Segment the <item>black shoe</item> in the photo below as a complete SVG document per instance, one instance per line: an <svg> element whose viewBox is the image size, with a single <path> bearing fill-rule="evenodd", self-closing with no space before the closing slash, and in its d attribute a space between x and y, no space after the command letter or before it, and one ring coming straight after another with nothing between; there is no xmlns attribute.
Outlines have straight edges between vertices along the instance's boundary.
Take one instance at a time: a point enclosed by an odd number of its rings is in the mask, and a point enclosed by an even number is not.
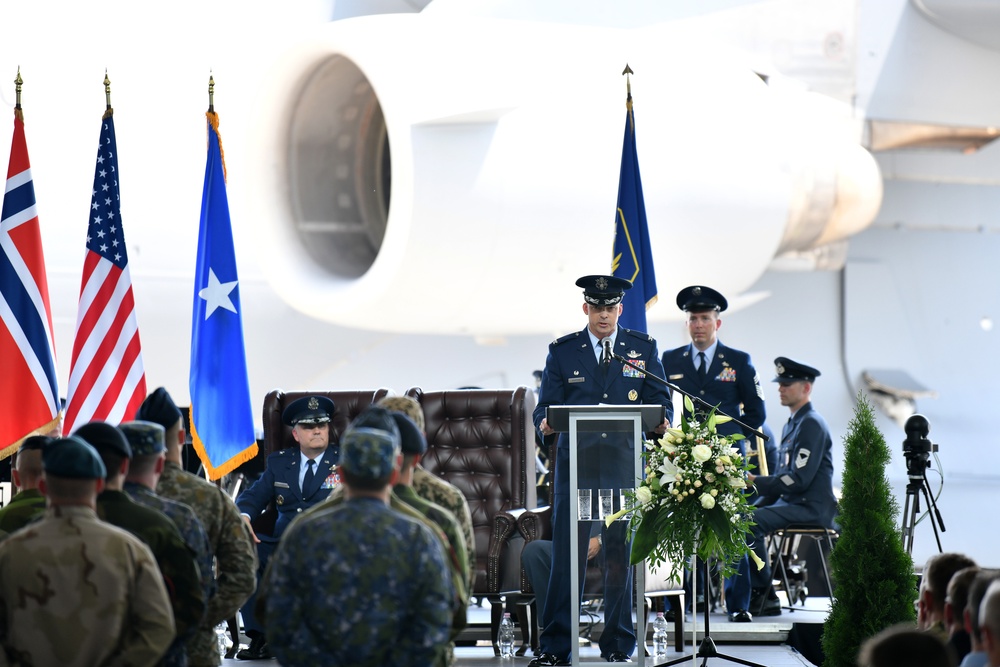
<svg viewBox="0 0 1000 667"><path fill-rule="evenodd" d="M664 612L664 619L669 623L674 623L676 620L676 613L674 609L669 609Z"/></svg>
<svg viewBox="0 0 1000 667"><path fill-rule="evenodd" d="M728 614L730 622L747 623L752 622L752 615L748 611L744 610L737 610Z"/></svg>
<svg viewBox="0 0 1000 667"><path fill-rule="evenodd" d="M614 651L609 654L606 659L609 662L623 662L627 663L631 662L630 656L621 651Z"/></svg>
<svg viewBox="0 0 1000 667"><path fill-rule="evenodd" d="M549 653L543 652L529 662L527 667L544 667L570 665L571 663L567 660L562 660L553 654Z"/></svg>
<svg viewBox="0 0 1000 667"><path fill-rule="evenodd" d="M779 616L782 612L780 600L776 596L773 598L767 598L763 600L761 606L754 612L758 616Z"/></svg>
<svg viewBox="0 0 1000 667"><path fill-rule="evenodd" d="M270 653L269 648L264 635L258 635L252 639L248 648L240 650L235 657L240 660L265 660L273 657Z"/></svg>

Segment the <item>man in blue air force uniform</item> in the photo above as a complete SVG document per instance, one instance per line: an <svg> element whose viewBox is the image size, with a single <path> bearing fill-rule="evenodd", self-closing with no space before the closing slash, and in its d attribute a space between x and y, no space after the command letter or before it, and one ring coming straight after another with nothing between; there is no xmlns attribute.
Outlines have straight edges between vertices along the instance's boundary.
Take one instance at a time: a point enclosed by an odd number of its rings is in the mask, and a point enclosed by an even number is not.
<svg viewBox="0 0 1000 667"><path fill-rule="evenodd" d="M330 447L330 424L335 408L333 401L323 396L307 396L290 403L282 413L282 422L292 427L292 435L300 448L289 448L270 454L267 459L265 471L253 485L240 495L237 505L247 525L272 502L279 513L272 536L253 534L258 550L258 586L269 559L284 531L299 513L325 499L337 483L336 467L339 457L339 449ZM241 609L246 635L251 638L251 645L237 654L238 659L258 660L271 657L266 641L264 629L254 616L256 595L252 595Z"/></svg>
<svg viewBox="0 0 1000 667"><path fill-rule="evenodd" d="M552 405L627 405L650 404L667 406L667 418L656 431L662 434L670 419L669 399L664 385L616 360L602 365L602 341L608 338L614 351L655 375L663 377L656 342L649 335L618 327L624 293L632 283L612 276L585 276L575 283L584 289L583 312L588 316L588 326L581 331L567 335L551 343L540 388L539 400L532 419L548 446L555 434L546 421L546 409ZM552 568L543 610L539 656L530 662L531 666L567 664L571 653L571 613L578 613L570 608L570 513L569 482L569 434L558 435L554 487ZM630 544L625 541L625 521L602 528L605 553L605 629L600 638L601 655L610 662L628 662L637 642L632 622L632 580L629 562ZM581 435L578 453L578 488L617 488L635 488L634 459L627 443L600 433ZM579 530L580 573L584 573L590 530ZM580 575L581 596L585 577Z"/></svg>
<svg viewBox="0 0 1000 667"><path fill-rule="evenodd" d="M769 476L748 475L748 483L754 485L760 496L755 502L753 520L757 523L752 528L752 548L766 565L760 570L743 562L738 575L752 583L751 612L765 616L780 614L780 604L772 586L772 572L767 560L765 539L768 534L793 524L805 524L831 527L838 507L833 491L832 441L826 421L812 406L810 400L813 383L820 373L817 369L784 357L778 357L775 362L781 404L789 408L791 415L782 432L776 468Z"/></svg>
<svg viewBox="0 0 1000 667"><path fill-rule="evenodd" d="M748 353L724 345L716 335L723 322L719 315L727 309L728 303L722 294L708 286L696 285L682 289L676 296L677 307L686 313L686 325L691 342L681 347L665 352L662 361L668 380L682 390L702 400L709 406L716 406L723 412L747 424L748 430L733 421L718 425L718 432L724 435L741 433L749 440L750 446L745 446L743 439L737 444L742 453L764 446L756 443L752 429L760 429L766 417L763 395L758 376ZM753 620L747 610L750 596L749 585L742 580L731 579L725 593L730 621L747 622ZM695 401L695 416L700 421L710 409ZM705 564L699 563L699 588L703 591ZM690 590L690 585L686 582L686 590Z"/></svg>

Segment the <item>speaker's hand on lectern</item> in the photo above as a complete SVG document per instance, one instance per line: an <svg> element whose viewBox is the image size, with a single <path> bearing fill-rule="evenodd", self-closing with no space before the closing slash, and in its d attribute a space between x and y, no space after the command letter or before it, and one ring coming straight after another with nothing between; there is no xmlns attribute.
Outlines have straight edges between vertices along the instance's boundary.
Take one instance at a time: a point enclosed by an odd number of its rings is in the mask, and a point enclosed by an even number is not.
<svg viewBox="0 0 1000 667"><path fill-rule="evenodd" d="M539 426L539 432L544 436L552 435L555 431L549 427L547 423L547 419L543 418Z"/></svg>
<svg viewBox="0 0 1000 667"><path fill-rule="evenodd" d="M669 422L665 419L662 424L655 429L655 433L662 435L666 432L667 428L670 426Z"/></svg>

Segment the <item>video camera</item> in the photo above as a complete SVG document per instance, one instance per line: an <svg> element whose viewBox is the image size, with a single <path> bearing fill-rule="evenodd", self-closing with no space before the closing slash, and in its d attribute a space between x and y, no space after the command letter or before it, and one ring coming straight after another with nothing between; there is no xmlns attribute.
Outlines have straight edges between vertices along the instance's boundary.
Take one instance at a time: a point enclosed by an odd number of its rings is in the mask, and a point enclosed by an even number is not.
<svg viewBox="0 0 1000 667"><path fill-rule="evenodd" d="M930 453L938 451L938 445L931 442L927 437L929 430L929 423L926 417L920 414L914 414L907 419L904 428L906 436L903 442L903 451L906 462L907 472L910 477L923 477L926 470L930 465Z"/></svg>

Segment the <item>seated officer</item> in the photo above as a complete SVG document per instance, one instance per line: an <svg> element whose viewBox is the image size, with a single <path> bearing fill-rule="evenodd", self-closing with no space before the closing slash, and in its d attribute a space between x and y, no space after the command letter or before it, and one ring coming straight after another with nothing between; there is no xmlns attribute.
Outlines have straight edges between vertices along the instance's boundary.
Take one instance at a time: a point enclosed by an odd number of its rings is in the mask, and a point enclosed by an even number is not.
<svg viewBox="0 0 1000 667"><path fill-rule="evenodd" d="M282 414L283 423L292 427L292 436L300 447L281 450L268 455L265 471L255 483L240 495L237 504L243 518L251 528L258 552L258 586L269 559L284 531L298 514L325 499L337 483L336 467L340 453L336 447L330 448L330 423L335 410L333 401L323 396L307 396L294 401L286 407ZM267 645L264 629L254 616L256 595L252 595L241 608L245 632L251 639L250 647L237 653L237 659L256 660L271 658ZM273 535L256 535L253 531L251 521L273 503L278 513Z"/></svg>
<svg viewBox="0 0 1000 667"><path fill-rule="evenodd" d="M820 373L816 368L783 357L774 360L781 404L789 408L791 415L783 430L775 470L768 476L748 474L748 483L754 485L759 496L755 502L751 542L752 547L764 564L761 570L750 567L748 559L742 559L737 577L748 577L752 587L749 609L752 614L766 616L781 614L780 604L772 586L771 569L767 560L766 535L793 524L808 524L832 527L837 505L832 486L833 469L831 436L825 420L812 406L810 400L813 383Z"/></svg>

